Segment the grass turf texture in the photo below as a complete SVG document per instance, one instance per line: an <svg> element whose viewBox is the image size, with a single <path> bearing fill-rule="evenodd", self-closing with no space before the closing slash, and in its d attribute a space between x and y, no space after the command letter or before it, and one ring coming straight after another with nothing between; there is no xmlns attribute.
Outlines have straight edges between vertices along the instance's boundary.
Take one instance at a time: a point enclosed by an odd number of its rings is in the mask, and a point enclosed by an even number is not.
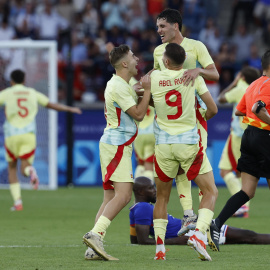
<svg viewBox="0 0 270 270"><path fill-rule="evenodd" d="M166 246L169 250L166 255L168 261L154 261L155 246L145 246L131 245L129 241L129 225L128 208L132 203L127 206L112 223L107 232L105 246L106 252L120 259L120 261L109 262L101 261L84 261L84 253L86 248L82 243L82 235L92 228L95 216L102 200L103 192L101 188L75 188L71 189L61 188L56 191L23 191L24 210L20 212L10 212L9 209L12 203L9 190L0 190L1 219L0 242L0 269L28 269L38 270L47 269L130 269L203 269L267 269L269 265L269 256L270 246L238 245L221 246L221 253L214 253L208 248L209 253L213 260L212 262L202 262L197 258L196 253L187 246ZM237 227L249 229L264 233L270 233L269 225L270 221L269 206L270 198L268 188L258 188L255 197L251 203L250 217L246 219L238 218L230 218L226 224ZM169 213L176 217L181 218L183 214L179 202L175 188L173 188L168 210ZM219 196L216 207L216 214L221 210L229 196L227 189L219 187ZM198 208L197 189L193 187L194 209Z"/></svg>

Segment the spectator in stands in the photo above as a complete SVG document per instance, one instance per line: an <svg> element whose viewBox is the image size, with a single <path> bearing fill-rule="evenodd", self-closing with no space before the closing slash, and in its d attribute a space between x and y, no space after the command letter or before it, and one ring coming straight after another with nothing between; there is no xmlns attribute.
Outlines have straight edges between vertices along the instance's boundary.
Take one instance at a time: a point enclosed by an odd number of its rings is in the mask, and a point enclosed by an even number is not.
<svg viewBox="0 0 270 270"><path fill-rule="evenodd" d="M228 36L232 36L236 27L236 24L239 13L240 12L242 11L244 16L244 25L245 23L246 27L249 27L253 22L252 17L253 19L253 14L254 6L256 2L256 0L235 0L232 2L231 15L228 31Z"/></svg>
<svg viewBox="0 0 270 270"><path fill-rule="evenodd" d="M242 24L238 26L237 31L237 32L233 37L232 41L234 45L236 48L236 61L237 61L241 64L246 60L248 59L250 51L250 48L251 44L255 42L255 40L254 36L248 33L247 30L246 26L243 24Z"/></svg>
<svg viewBox="0 0 270 270"><path fill-rule="evenodd" d="M20 12L16 19L16 26L17 34L18 38L26 38L28 37L32 39L36 39L36 30L35 32L36 24L36 20L37 20L35 12L34 5L31 1L27 1L26 5L25 6L25 10Z"/></svg>
<svg viewBox="0 0 270 270"><path fill-rule="evenodd" d="M127 29L130 33L134 33L135 34L145 30L146 22L146 17L144 13L144 11L138 0L134 0L132 4L128 10L126 18L127 22Z"/></svg>
<svg viewBox="0 0 270 270"><path fill-rule="evenodd" d="M270 0L258 0L256 3L254 10L254 16L256 19L257 24L258 26L262 26L265 21L269 21L270 19Z"/></svg>
<svg viewBox="0 0 270 270"><path fill-rule="evenodd" d="M211 53L211 55L216 55L218 52L222 42L222 38L219 30L215 24L215 22L213 18L209 17L206 22L206 23L205 27L201 30L199 34L198 39L204 43L210 51Z"/></svg>
<svg viewBox="0 0 270 270"><path fill-rule="evenodd" d="M92 1L88 1L85 6L84 11L82 15L82 20L87 33L91 34L92 36L96 36L98 29L100 25L101 21L100 17L96 9L93 5Z"/></svg>
<svg viewBox="0 0 270 270"><path fill-rule="evenodd" d="M3 40L10 40L15 38L16 36L15 30L14 27L13 27L9 25L8 16L4 16L2 20L2 22L0 28L0 41Z"/></svg>
<svg viewBox="0 0 270 270"><path fill-rule="evenodd" d="M56 11L57 11L59 15L66 19L70 24L73 24L74 20L74 10L73 5L71 1L72 0L59 0L57 5L56 6Z"/></svg>
<svg viewBox="0 0 270 270"><path fill-rule="evenodd" d="M258 51L258 46L256 44L252 44L250 47L250 54L248 59L247 60L248 65L252 67L259 69L257 70L262 70L261 62L261 58Z"/></svg>
<svg viewBox="0 0 270 270"><path fill-rule="evenodd" d="M114 27L116 26L121 29L124 28L125 24L125 15L127 11L125 7L126 6L121 6L118 2L118 0L110 0L106 2L104 2L101 6L101 11L104 18L104 27L106 30L110 30Z"/></svg>
<svg viewBox="0 0 270 270"><path fill-rule="evenodd" d="M54 10L53 9L51 2L48 0L44 0L44 9L37 17L37 27L39 39L46 40L57 40L58 36L60 30L64 30L68 28L69 27L69 23Z"/></svg>

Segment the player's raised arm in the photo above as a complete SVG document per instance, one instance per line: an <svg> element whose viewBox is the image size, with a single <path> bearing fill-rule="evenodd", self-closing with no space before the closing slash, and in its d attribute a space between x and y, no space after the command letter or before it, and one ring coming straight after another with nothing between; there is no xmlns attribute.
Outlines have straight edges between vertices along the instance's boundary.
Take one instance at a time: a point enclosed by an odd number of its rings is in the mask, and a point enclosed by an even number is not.
<svg viewBox="0 0 270 270"><path fill-rule="evenodd" d="M64 111L72 113L81 114L82 114L82 112L80 108L68 106L63 104L55 103L53 103L49 102L46 107L49 109L52 109L58 111Z"/></svg>

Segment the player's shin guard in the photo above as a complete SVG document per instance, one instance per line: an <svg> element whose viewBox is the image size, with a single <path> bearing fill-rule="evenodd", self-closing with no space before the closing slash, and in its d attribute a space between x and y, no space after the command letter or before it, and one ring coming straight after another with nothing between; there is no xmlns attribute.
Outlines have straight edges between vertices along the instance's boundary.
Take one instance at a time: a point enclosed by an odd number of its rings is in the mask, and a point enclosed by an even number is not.
<svg viewBox="0 0 270 270"><path fill-rule="evenodd" d="M211 222L214 215L214 212L206 208L203 208L198 210L198 218L196 228L197 229L204 234L206 233L206 231L209 227Z"/></svg>
<svg viewBox="0 0 270 270"><path fill-rule="evenodd" d="M101 236L102 240L103 239L106 233L106 231L109 226L111 222L108 218L104 216L100 216L96 223L94 227L91 231Z"/></svg>
<svg viewBox="0 0 270 270"><path fill-rule="evenodd" d="M229 191L231 195L233 195L241 190L241 183L234 173L232 172L230 172L224 176L224 180Z"/></svg>
<svg viewBox="0 0 270 270"><path fill-rule="evenodd" d="M164 243L166 231L167 226L168 222L168 220L166 219L155 219L153 220L154 226L155 237L156 243L156 252L157 254L160 250L161 251L164 253L165 253L165 247Z"/></svg>
<svg viewBox="0 0 270 270"><path fill-rule="evenodd" d="M193 209L192 204L191 185L191 181L188 181L188 180L185 174L180 174L182 175L177 175L175 179L178 193L180 200L180 202L184 211L187 210L191 210Z"/></svg>

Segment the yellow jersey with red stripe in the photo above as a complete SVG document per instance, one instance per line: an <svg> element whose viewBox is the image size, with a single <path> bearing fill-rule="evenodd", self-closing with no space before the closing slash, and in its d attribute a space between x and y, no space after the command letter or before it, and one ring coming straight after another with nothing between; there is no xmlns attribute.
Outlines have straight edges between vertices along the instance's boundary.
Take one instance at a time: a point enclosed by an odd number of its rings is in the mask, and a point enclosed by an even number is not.
<svg viewBox="0 0 270 270"><path fill-rule="evenodd" d="M38 111L38 106L39 104L44 107L49 103L48 97L32 88L27 87L22 84L17 84L0 92L0 105L5 105L5 112L6 120L4 124L4 131L5 137L7 137L29 133L36 133L36 129L35 118Z"/></svg>

